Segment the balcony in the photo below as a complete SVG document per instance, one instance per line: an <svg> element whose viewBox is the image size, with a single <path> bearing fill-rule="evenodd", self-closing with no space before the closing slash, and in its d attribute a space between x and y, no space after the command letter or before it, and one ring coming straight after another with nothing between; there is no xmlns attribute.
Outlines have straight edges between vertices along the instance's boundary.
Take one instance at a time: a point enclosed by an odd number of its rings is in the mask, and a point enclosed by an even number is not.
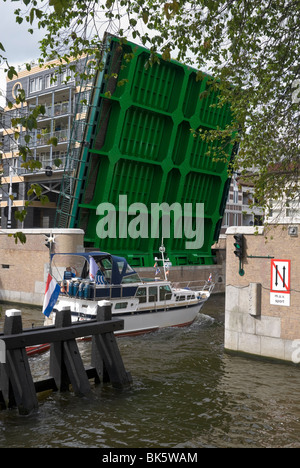
<svg viewBox="0 0 300 468"><path fill-rule="evenodd" d="M251 206L250 208L249 204L243 204L242 207L242 212L246 213L244 214L262 215L264 214L264 212L262 208L255 206Z"/></svg>
<svg viewBox="0 0 300 468"><path fill-rule="evenodd" d="M53 106L45 104L45 114L39 116L37 120L42 120L56 117L66 115L72 114L72 107L71 102L67 101L57 103Z"/></svg>
<svg viewBox="0 0 300 468"><path fill-rule="evenodd" d="M42 131L37 130L37 133L28 133L31 137L29 143L25 143L25 135L21 134L20 138L16 141L12 140L9 143L9 151L17 151L19 146L27 146L32 149L37 147L46 146L52 146L48 141L52 138L56 138L58 144L63 143L68 143L69 139L69 130L70 129L66 128L61 130L55 131L51 134L50 132L43 133Z"/></svg>
<svg viewBox="0 0 300 468"><path fill-rule="evenodd" d="M52 135L49 131L49 133L42 133L38 134L39 138L38 135L34 144L33 145L34 139L31 140L31 144L30 142L29 145L30 147L41 146L49 146L49 142L50 138L55 138L57 139L57 143L64 143L68 141L69 137L69 130L67 129L63 129L58 131L54 131Z"/></svg>
<svg viewBox="0 0 300 468"><path fill-rule="evenodd" d="M63 157L57 157L50 159L50 157L39 158L39 159L42 164L42 168L38 171L41 172L41 171L43 172L47 166L50 167L52 167L52 170L60 170L64 169L66 160L66 156L61 156ZM60 159L61 163L59 166L54 166L54 160L59 159Z"/></svg>
<svg viewBox="0 0 300 468"><path fill-rule="evenodd" d="M15 175L21 176L28 175L40 174L45 173L46 169L46 167L51 167L53 172L57 171L61 171L64 170L66 161L66 157L65 155L60 157L56 156L51 159L50 157L40 157L36 159L43 165L40 169L35 169L34 171L30 170L20 167L14 168L14 171ZM61 163L59 166L54 165L54 160L56 159L60 159Z"/></svg>

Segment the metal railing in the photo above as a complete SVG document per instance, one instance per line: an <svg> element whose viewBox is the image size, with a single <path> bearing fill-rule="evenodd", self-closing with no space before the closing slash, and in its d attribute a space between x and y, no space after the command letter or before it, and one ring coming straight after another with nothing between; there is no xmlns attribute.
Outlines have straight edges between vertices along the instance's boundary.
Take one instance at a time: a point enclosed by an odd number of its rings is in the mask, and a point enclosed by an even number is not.
<svg viewBox="0 0 300 468"><path fill-rule="evenodd" d="M50 131L45 133L45 132L37 130L36 134L32 132L27 134L31 137L28 143L25 140L25 134L21 134L18 140L11 140L9 144L9 150L12 151L17 150L21 146L27 146L30 148L45 146L51 146L52 143L50 141L51 138L56 138L58 143L68 143L69 139L69 127L64 129L58 130L51 133Z"/></svg>

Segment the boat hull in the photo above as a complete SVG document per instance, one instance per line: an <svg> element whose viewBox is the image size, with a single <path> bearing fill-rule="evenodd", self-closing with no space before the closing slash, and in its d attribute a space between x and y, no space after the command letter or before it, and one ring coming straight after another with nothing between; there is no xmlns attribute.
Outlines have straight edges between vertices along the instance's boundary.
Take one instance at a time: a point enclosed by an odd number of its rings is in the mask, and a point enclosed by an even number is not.
<svg viewBox="0 0 300 468"><path fill-rule="evenodd" d="M112 318L120 319L124 321L124 327L122 331L115 332L116 336L120 336L137 335L152 332L161 328L174 327L182 327L187 326L193 322L207 299L193 303L169 306L156 307L158 308L133 310L126 312L112 312ZM45 321L45 325L53 325L55 321L55 314L66 307L70 307L73 322L80 320L88 320L96 318L98 302L91 303L87 309L87 302L76 299L63 299L57 305L50 317Z"/></svg>
<svg viewBox="0 0 300 468"><path fill-rule="evenodd" d="M43 344L31 346L26 347L26 352L29 357L34 356L45 353L46 352L50 349L50 344L48 343L44 343L46 344Z"/></svg>
<svg viewBox="0 0 300 468"><path fill-rule="evenodd" d="M124 317L125 316L115 314L113 317L124 320L124 329L121 331L115 332L115 337L136 336L151 333L163 328L172 327L184 327L193 323L202 307L204 303L184 308L178 308L178 310L151 311L140 312L140 313ZM28 356L33 356L44 353L50 349L50 344L44 344L26 348ZM78 321L78 314L73 315L73 320ZM81 315L80 320L91 319ZM91 338L87 337L82 340L88 340Z"/></svg>
<svg viewBox="0 0 300 468"><path fill-rule="evenodd" d="M126 316L118 315L117 318L124 320L124 330L116 332L116 336L124 336L137 335L152 332L162 328L173 327L182 327L187 326L193 323L203 304L198 304L190 307L162 310L141 312ZM116 318L116 315L112 316Z"/></svg>

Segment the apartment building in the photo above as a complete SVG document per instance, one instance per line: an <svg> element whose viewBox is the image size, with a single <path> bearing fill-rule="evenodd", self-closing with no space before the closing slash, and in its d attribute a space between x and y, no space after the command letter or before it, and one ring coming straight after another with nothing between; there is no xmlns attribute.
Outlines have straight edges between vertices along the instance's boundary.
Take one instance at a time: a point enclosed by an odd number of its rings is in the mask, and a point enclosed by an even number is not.
<svg viewBox="0 0 300 468"><path fill-rule="evenodd" d="M5 107L2 116L2 162L3 170L2 174L0 203L1 211L1 228L25 228L38 227L45 228L53 226L56 208L70 136L80 84L76 73L66 66L59 74L57 68L41 67L32 63L32 67L30 71L19 69L17 79L7 80L6 93L6 99L14 104L13 108ZM25 129L19 128L20 135L17 140L11 123L13 118L25 116L36 106L42 104L45 108L45 114L39 116L37 128L27 131L31 138L25 137ZM42 193L48 197L48 202L44 204L36 197L30 196L31 203L27 210L27 216L23 222L17 221L14 215L16 210L22 211L28 198L28 190L32 184L39 184L42 188ZM41 168L29 171L22 166L23 161L19 154L20 145L27 145L30 149L29 157L41 163ZM26 103L15 104L19 89L25 90ZM85 61L83 58L77 65L77 70L83 69ZM58 142L55 146L49 142L54 138Z"/></svg>
<svg viewBox="0 0 300 468"><path fill-rule="evenodd" d="M221 234L225 233L227 228L231 226L258 226L263 225L264 219L264 212L262 208L256 206L252 206L253 202L254 192L252 185L241 181L238 174L234 172L230 186L229 193L223 218L221 229Z"/></svg>

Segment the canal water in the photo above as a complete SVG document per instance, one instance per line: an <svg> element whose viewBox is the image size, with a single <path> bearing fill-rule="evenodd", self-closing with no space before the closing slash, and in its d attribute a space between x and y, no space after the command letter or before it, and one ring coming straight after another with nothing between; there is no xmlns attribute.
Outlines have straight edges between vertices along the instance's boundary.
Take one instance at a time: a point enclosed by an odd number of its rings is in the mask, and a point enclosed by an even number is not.
<svg viewBox="0 0 300 468"><path fill-rule="evenodd" d="M224 295L214 295L205 306L195 322L187 328L162 330L145 336L118 339L119 347L127 370L131 372L133 380L132 388L122 392L114 389L109 385L93 387L93 399L75 397L72 393L49 393L40 397L38 412L26 417L19 415L16 409L0 412L0 447L57 448L69 447L86 448L225 448L238 447L247 448L300 447L300 370L296 367L233 356L224 352ZM48 372L49 353L31 358L30 363L35 379L43 378ZM24 327L42 324L43 318L40 309L29 309L22 306ZM80 343L80 348L85 361L89 361L90 343Z"/></svg>

